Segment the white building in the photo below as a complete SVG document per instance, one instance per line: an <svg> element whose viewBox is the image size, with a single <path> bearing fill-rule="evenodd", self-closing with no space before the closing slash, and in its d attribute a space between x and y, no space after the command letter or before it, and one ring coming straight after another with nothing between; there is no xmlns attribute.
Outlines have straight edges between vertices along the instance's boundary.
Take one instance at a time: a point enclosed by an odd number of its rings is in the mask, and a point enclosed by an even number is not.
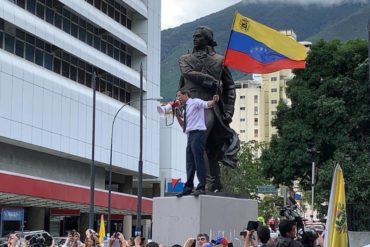
<svg viewBox="0 0 370 247"><path fill-rule="evenodd" d="M107 192L111 129L113 117L122 104L131 103L120 112L114 126L113 162L112 230L124 231L126 236L131 236L132 215L136 213L136 190L134 181L137 175L139 154L139 120L140 64L144 67L144 98L158 98L160 90L160 1L134 0L2 0L0 6L0 191L0 208L14 207L25 210L26 230L46 229L55 235L65 235L66 231L73 228L81 231L87 228L89 202L90 168L92 149L93 92L91 88L93 71L97 74L95 149L96 174L95 211L98 215L107 213ZM159 118L155 109L158 102L144 101L144 120L143 173L145 180L159 177ZM142 216L151 215L152 199L144 198L142 206ZM144 196L159 195L158 184L145 185ZM17 222L4 222L3 234L20 226Z"/></svg>

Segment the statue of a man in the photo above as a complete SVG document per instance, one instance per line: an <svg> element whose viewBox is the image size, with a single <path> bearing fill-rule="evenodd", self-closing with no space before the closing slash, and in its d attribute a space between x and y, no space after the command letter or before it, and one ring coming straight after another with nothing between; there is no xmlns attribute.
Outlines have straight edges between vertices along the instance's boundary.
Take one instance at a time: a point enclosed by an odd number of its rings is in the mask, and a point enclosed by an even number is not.
<svg viewBox="0 0 370 247"><path fill-rule="evenodd" d="M223 56L216 54L214 48L217 44L213 39L213 32L209 27L201 26L195 29L193 36L193 43L194 47L192 53L181 56L179 63L181 74L179 85L179 89L186 89L190 91L193 98L199 98L206 101L212 100L213 95L220 94L220 100L216 106L210 109L205 109L205 118L207 129L206 139L207 137L205 161L207 169L207 191L212 192L216 192L222 190L219 161L228 166L235 167L237 160L236 156L240 147L240 143L237 134L228 126L231 122L234 111L235 95L235 85L230 72L223 64Z"/></svg>

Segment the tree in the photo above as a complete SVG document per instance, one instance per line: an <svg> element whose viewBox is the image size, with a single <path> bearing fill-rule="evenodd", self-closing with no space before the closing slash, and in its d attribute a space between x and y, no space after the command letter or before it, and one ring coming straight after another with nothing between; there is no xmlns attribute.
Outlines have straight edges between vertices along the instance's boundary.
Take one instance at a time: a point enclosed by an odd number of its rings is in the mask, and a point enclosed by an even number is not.
<svg viewBox="0 0 370 247"><path fill-rule="evenodd" d="M368 54L366 40L354 40L343 43L337 40L327 42L322 40L311 47L307 61L308 65L306 69L294 71L296 75L294 79L289 82L287 94L292 103L290 107L283 102L279 103L277 117L272 123L278 130L278 136L272 138L269 148L263 150L261 158L264 175L272 180L274 184L292 185L293 181L299 181L303 187L309 190L311 178L311 162L316 161L319 171L315 194L316 208L324 202L328 202L332 175L336 162L340 162L344 171L347 193L347 201L361 203L370 201L370 188L364 184L369 184L368 174L370 173L369 158L369 130L370 122L367 102L369 96L368 87ZM306 151L313 147L321 152L314 157Z"/></svg>
<svg viewBox="0 0 370 247"><path fill-rule="evenodd" d="M230 169L226 167L222 167L221 171L222 173L222 182L224 186L224 191L227 192L242 195L248 198L255 199L259 199L257 192L257 186L271 184L270 181L264 178L261 164L258 155L265 146L265 143L259 143L255 141L251 141L242 145L242 146L240 151L238 155L239 160L238 165L235 169Z"/></svg>

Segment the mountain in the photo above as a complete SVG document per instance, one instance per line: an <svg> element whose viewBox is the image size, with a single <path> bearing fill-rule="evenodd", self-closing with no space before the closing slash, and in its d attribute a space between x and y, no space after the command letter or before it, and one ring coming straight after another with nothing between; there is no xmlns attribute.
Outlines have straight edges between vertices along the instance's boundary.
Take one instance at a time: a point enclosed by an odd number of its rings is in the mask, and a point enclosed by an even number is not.
<svg viewBox="0 0 370 247"><path fill-rule="evenodd" d="M214 38L218 45L215 50L222 55L225 51L229 36L234 14L237 11L244 15L264 24L278 30L293 30L297 35L299 41L305 40L314 42L321 38L326 40L337 39L344 41L358 38L363 39L367 39L367 27L370 16L370 1L368 0L361 3L346 3L338 5L304 5L277 3L247 3L241 2L223 10L178 27L165 30L161 32L161 95L167 100L172 100L177 90L180 74L178 64L178 60L180 56L192 50L192 35L196 27L203 25L210 27L214 32ZM234 79L248 78L248 75L238 73L233 71L233 75Z"/></svg>

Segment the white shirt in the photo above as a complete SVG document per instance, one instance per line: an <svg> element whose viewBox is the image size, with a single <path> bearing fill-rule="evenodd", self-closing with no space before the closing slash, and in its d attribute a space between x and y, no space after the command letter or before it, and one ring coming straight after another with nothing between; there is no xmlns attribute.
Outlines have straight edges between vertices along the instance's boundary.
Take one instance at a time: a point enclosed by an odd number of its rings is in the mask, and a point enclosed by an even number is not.
<svg viewBox="0 0 370 247"><path fill-rule="evenodd" d="M199 130L204 130L208 129L206 127L204 113L204 109L208 109L208 102L197 98L189 98L186 102L186 128L185 133L187 133L187 135L190 131Z"/></svg>

